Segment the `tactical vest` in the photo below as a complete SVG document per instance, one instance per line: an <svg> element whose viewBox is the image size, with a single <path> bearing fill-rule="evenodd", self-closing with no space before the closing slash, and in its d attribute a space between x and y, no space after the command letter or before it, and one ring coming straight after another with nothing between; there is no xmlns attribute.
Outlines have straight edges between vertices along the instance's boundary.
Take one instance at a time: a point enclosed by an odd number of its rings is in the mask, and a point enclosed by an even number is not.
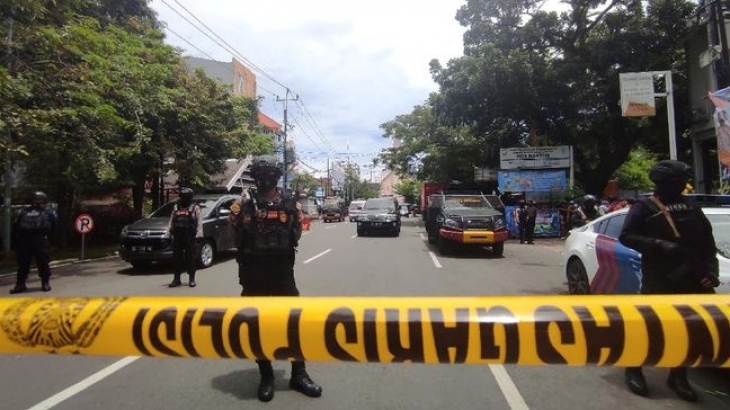
<svg viewBox="0 0 730 410"><path fill-rule="evenodd" d="M243 218L242 225L245 244L244 253L253 255L284 254L292 251L297 245L298 236L296 231L298 224L296 220L297 216L295 201L289 199L284 199L278 203L256 206L254 201L249 201L243 210Z"/></svg>
<svg viewBox="0 0 730 410"><path fill-rule="evenodd" d="M183 234L196 235L198 223L195 213L195 206L189 206L191 207L180 208L176 209L172 221L172 226L173 234L179 235Z"/></svg>
<svg viewBox="0 0 730 410"><path fill-rule="evenodd" d="M33 233L50 233L52 226L51 218L47 211L40 209L29 208L21 212L18 218L18 229L22 231L27 231Z"/></svg>

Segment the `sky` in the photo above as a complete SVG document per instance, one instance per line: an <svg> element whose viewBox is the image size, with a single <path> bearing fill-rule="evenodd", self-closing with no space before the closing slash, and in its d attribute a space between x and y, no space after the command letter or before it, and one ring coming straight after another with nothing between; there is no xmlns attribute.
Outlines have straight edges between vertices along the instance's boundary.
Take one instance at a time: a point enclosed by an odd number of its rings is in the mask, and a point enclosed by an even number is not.
<svg viewBox="0 0 730 410"><path fill-rule="evenodd" d="M320 177L326 173L327 161L350 161L367 167L381 150L391 146L392 141L383 137L380 125L412 111L414 107L426 101L430 93L439 90L429 74L429 61L435 58L444 66L450 59L462 56L464 28L455 20L456 11L466 0L372 0L357 2L334 0L269 0L265 1L219 0L210 3L198 0L153 0L150 5L166 25L166 42L182 49L185 55L230 62L234 55L256 73L262 112L283 125L286 90L291 90L287 104L288 123L292 126L287 134L289 140L293 140L300 162L297 168ZM362 168L364 175L383 172L379 166L372 173L370 168Z"/></svg>

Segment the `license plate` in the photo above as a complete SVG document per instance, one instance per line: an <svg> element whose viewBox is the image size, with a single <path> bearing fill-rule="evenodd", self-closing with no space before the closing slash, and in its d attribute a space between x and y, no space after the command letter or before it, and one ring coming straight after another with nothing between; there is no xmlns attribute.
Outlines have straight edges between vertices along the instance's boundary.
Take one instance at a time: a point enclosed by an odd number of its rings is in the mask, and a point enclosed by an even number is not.
<svg viewBox="0 0 730 410"><path fill-rule="evenodd" d="M132 246L131 249L134 252L138 252L151 251L151 247L149 246Z"/></svg>

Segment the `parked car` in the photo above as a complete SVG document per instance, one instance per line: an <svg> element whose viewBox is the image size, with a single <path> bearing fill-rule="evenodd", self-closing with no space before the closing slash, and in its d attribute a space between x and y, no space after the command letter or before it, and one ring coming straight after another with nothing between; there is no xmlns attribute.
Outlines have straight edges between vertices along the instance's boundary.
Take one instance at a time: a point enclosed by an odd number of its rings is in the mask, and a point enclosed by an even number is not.
<svg viewBox="0 0 730 410"><path fill-rule="evenodd" d="M310 198L301 198L297 201L302 205L302 212L309 217L310 220L316 220L320 219L319 206L318 201L314 198Z"/></svg>
<svg viewBox="0 0 730 410"><path fill-rule="evenodd" d="M326 205L322 208L321 217L324 223L335 221L340 222L344 221L344 217L339 206L340 205L332 204L330 205Z"/></svg>
<svg viewBox="0 0 730 410"><path fill-rule="evenodd" d="M456 247L463 247L472 245L483 246L490 246L493 253L499 256L503 255L504 243L509 236L504 215L496 208L501 205L501 200L495 195L486 195L479 193L457 192L445 192L429 195L426 217L426 227L429 243L438 245L439 254L448 254Z"/></svg>
<svg viewBox="0 0 730 410"><path fill-rule="evenodd" d="M374 233L385 233L394 236L399 236L401 228L401 216L398 210L398 200L392 197L382 197L380 198L373 198L367 199L363 207L362 212L357 219L357 235L362 236Z"/></svg>
<svg viewBox="0 0 730 410"><path fill-rule="evenodd" d="M358 216L362 213L362 209L366 201L364 200L354 200L350 202L348 210L348 216L350 222L355 222Z"/></svg>
<svg viewBox="0 0 730 410"><path fill-rule="evenodd" d="M148 216L124 227L120 235L120 247L119 254L121 258L129 263L135 268L144 268L149 266L154 262L169 261L173 259L173 252L170 233L166 230L175 202L169 202L156 210ZM227 194L206 194L195 196L194 201L202 207L204 239L199 249L198 264L201 268L206 268L212 265L216 256L220 252L235 249L235 240L228 221L231 206L238 196Z"/></svg>
<svg viewBox="0 0 730 410"><path fill-rule="evenodd" d="M571 230L562 250L562 265L568 281L568 289L571 294L634 294L639 292L641 281L641 254L636 251L621 244L618 239L629 208L624 208L601 217L581 227ZM730 208L722 207L703 207L702 209L712 225L720 268L720 286L715 290L719 293L730 293Z"/></svg>

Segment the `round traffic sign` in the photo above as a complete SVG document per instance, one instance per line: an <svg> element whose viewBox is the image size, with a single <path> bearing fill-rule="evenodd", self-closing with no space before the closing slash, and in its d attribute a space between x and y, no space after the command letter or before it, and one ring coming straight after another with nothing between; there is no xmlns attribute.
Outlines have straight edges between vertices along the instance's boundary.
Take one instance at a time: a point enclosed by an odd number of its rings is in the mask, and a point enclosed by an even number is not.
<svg viewBox="0 0 730 410"><path fill-rule="evenodd" d="M81 214L76 217L74 224L76 231L81 234L86 234L91 232L94 228L94 224L92 216L88 214Z"/></svg>

